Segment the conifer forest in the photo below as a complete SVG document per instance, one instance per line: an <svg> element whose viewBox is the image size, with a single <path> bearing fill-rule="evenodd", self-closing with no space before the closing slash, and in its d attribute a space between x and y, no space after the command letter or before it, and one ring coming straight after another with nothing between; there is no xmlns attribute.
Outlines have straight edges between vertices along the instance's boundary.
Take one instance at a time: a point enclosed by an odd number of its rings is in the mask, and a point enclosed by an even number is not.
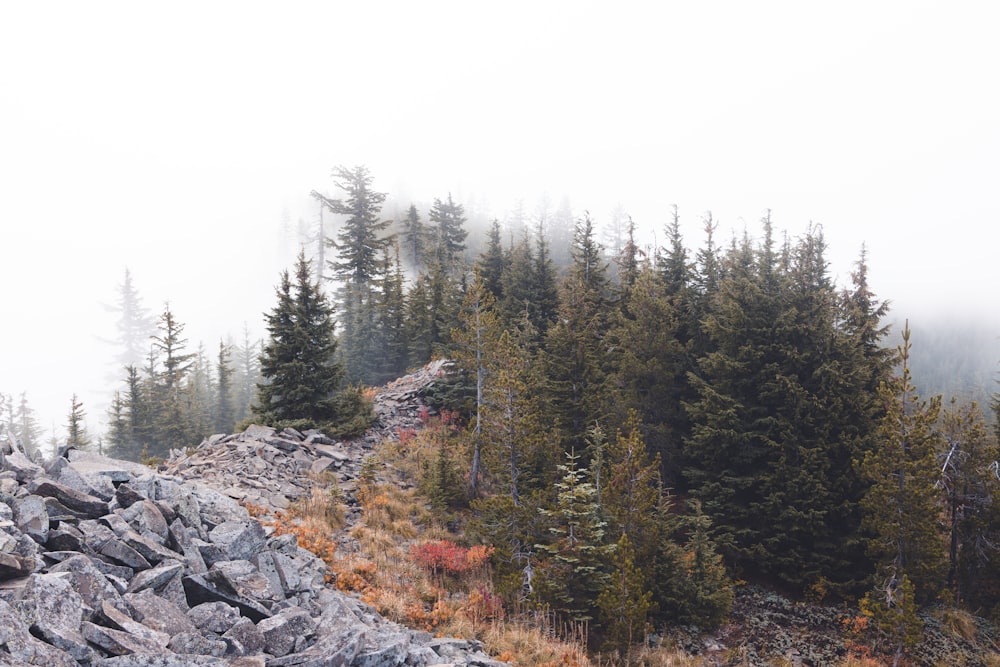
<svg viewBox="0 0 1000 667"><path fill-rule="evenodd" d="M419 488L462 544L491 546L492 592L511 607L544 608L569 626L586 627L590 649L623 652L642 641L649 627L719 628L730 617L736 588L750 581L799 599L857 606L879 629L888 655L903 656L920 632L919 610L939 604L987 617L1000 615L1000 470L995 405L922 392L916 362L922 342L905 323L895 332L888 327L889 298L872 285L862 238L848 284L835 284L821 226L778 230L767 215L745 233L723 238L708 215L700 238L682 238L679 212L667 210L655 248L639 247L633 222L624 217L613 240L602 234L588 214L540 216L513 229L495 220L482 235L470 233L465 207L449 194L391 219L384 210L387 197L364 166L338 168L310 194L331 229L303 242L295 264L276 276L263 337L194 344L185 336L181 302L151 314L129 272L118 287L118 369L103 434L82 429L85 408L74 395L67 418L68 445L153 464L213 433L232 433L251 424L321 430L343 440L362 434L373 418L368 391L436 359L448 359L450 371L423 398L449 427L420 473ZM45 449L24 398L7 397L3 414L9 430L30 450Z"/></svg>

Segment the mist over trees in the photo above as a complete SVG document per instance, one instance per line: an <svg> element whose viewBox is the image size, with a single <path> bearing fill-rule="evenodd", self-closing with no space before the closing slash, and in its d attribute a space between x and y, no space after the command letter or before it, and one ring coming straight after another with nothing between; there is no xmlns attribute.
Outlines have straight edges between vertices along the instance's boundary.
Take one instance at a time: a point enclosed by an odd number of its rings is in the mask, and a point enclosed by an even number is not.
<svg viewBox="0 0 1000 667"><path fill-rule="evenodd" d="M632 219L621 209L602 230L588 212L574 218L567 202L514 212L508 221L478 219L448 192L425 209L404 202L393 219L383 212L387 199L364 166L334 168L331 196L314 189L320 224L303 232L295 265L278 276L271 308L263 315L268 339L254 340L245 324L240 338L193 345L171 304L151 318L128 269L118 289L115 352L118 378L101 440L113 456L146 461L250 422L326 430L343 438L361 432L373 417L363 388L384 383L436 358L454 359L456 369L425 398L458 426L424 472L423 484L438 511L466 513L468 538L493 545L496 593L509 603L544 606L569 623L588 623L594 647L621 651L641 638L648 623L721 624L733 604L733 580L761 581L812 599L859 600L901 656L920 627L914 610L945 595L956 605L983 611L998 608L1000 519L997 431L984 415L984 396L947 380L958 365L927 327L889 329L889 304L869 283L868 257L863 247L845 286L834 284L822 227L810 225L798 235L779 232L767 212L758 231L720 240L712 214L704 215L700 245L687 245L676 208L664 210L663 247L640 248ZM42 433L23 394L0 403L6 431L30 452L39 449ZM95 440L82 427L85 409L74 395L68 417L69 444L85 448ZM957 396L917 398L923 372Z"/></svg>

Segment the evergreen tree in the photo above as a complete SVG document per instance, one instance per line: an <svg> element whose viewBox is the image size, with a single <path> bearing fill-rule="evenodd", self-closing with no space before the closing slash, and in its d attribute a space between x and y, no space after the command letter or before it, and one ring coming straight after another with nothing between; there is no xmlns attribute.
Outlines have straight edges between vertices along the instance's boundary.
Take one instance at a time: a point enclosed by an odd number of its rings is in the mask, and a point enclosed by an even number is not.
<svg viewBox="0 0 1000 667"><path fill-rule="evenodd" d="M398 251L398 246L394 246L394 257L386 251L383 258L383 268L378 283L377 306L377 335L376 340L380 350L376 352L373 375L375 382L380 384L395 378L405 373L409 355L406 325L406 306L404 292L404 279Z"/></svg>
<svg viewBox="0 0 1000 667"><path fill-rule="evenodd" d="M655 558L654 599L660 611L672 623L696 626L703 629L713 629L721 625L731 611L734 601L733 585L711 536L711 520L702 510L699 502L694 500L689 503L690 514L678 514L667 509L661 512L664 527L661 532L661 547Z"/></svg>
<svg viewBox="0 0 1000 667"><path fill-rule="evenodd" d="M432 241L431 232L421 220L416 206L411 204L406 215L401 224L402 228L402 240L403 256L412 270L417 271L425 266L427 254Z"/></svg>
<svg viewBox="0 0 1000 667"><path fill-rule="evenodd" d="M344 193L344 199L329 198L315 191L310 194L322 203L333 213L346 217L336 242L329 242L337 251L337 259L330 263L338 280L359 285L368 284L378 272L381 253L387 241L379 235L391 222L387 220L380 220L379 216L386 197L385 193L376 192L371 189L373 179L366 167L356 166L350 169L344 166L333 168L332 175L336 187Z"/></svg>
<svg viewBox="0 0 1000 667"><path fill-rule="evenodd" d="M71 401L71 408L68 414L67 429L67 446L82 450L90 449L91 441L87 431L85 420L86 414L83 408L83 404L78 399L76 394L73 394Z"/></svg>
<svg viewBox="0 0 1000 667"><path fill-rule="evenodd" d="M531 292L533 307L529 312L530 321L535 331L533 342L537 343L544 339L548 329L557 317L559 301L556 273L551 256L550 245L546 238L546 231L544 225L544 220L540 220L536 232L535 250L533 254L534 260L534 265L532 273L533 283Z"/></svg>
<svg viewBox="0 0 1000 667"><path fill-rule="evenodd" d="M940 591L945 579L947 551L939 524L940 504L936 485L939 475L937 457L943 448L940 436L935 430L941 407L940 396L923 403L916 395L909 370L910 332L907 323L899 351L902 375L882 385L882 398L887 410L878 428L879 446L866 455L862 469L873 483L864 499L866 523L875 536L869 547L877 559L881 580L875 596L891 607L895 596L904 594L904 580L912 584L917 600L932 598Z"/></svg>
<svg viewBox="0 0 1000 667"><path fill-rule="evenodd" d="M235 424L234 399L233 393L234 389L233 380L234 371L231 364L232 347L220 340L216 366L217 387L216 396L216 403L214 407L214 427L217 433L228 433L232 431Z"/></svg>
<svg viewBox="0 0 1000 667"><path fill-rule="evenodd" d="M41 439L41 430L37 423L34 410L29 405L26 392L22 392L12 414L12 430L27 455L31 457L36 457L40 455Z"/></svg>
<svg viewBox="0 0 1000 667"><path fill-rule="evenodd" d="M610 383L616 408L616 420L623 422L629 410L636 410L639 414L643 435L650 452L660 457L664 482L673 487L679 482L682 438L687 435L687 418L681 403L688 398L689 387L686 374L690 371L688 354L677 334L682 326L681 318L661 283L651 269L645 268L638 276L627 299L627 304L617 316L607 336L609 350L614 350L614 362Z"/></svg>
<svg viewBox="0 0 1000 667"><path fill-rule="evenodd" d="M453 275L457 272L461 264L463 253L466 247L465 242L468 233L464 227L466 219L463 205L455 203L450 192L446 201L435 199L428 218L433 225L433 230L435 249L435 260L446 274Z"/></svg>
<svg viewBox="0 0 1000 667"><path fill-rule="evenodd" d="M389 241L382 233L392 222L378 218L387 194L371 190L373 180L366 167L358 166L351 169L340 166L333 170L334 185L344 193L343 199L328 198L314 191L312 195L323 203L334 214L346 216L336 241L331 243L338 253L331 265L335 278L340 284L337 294L341 327L339 348L346 375L354 381L371 382L376 380L375 361L379 352L377 344L378 332L376 294L374 286L385 266L383 259Z"/></svg>
<svg viewBox="0 0 1000 667"><path fill-rule="evenodd" d="M459 326L451 334L454 356L460 367L475 378L475 410L469 436L472 440L472 459L469 472L469 497L477 498L481 468L483 434L483 416L488 368L497 366L492 358L500 336L499 324L494 309L493 295L487 288L481 275L477 270L472 284L466 293L459 319Z"/></svg>
<svg viewBox="0 0 1000 667"><path fill-rule="evenodd" d="M120 391L116 391L113 396L107 412L108 420L108 430L106 434L110 455L120 458L126 458L122 455L127 448L130 436L127 409L127 405Z"/></svg>
<svg viewBox="0 0 1000 667"><path fill-rule="evenodd" d="M587 469L579 466L580 455L568 451L565 463L557 467L561 476L555 485L557 496L556 506L551 509L540 508L541 512L551 518L550 541L536 546L548 560L537 577L536 592L538 599L547 604L565 619L576 623L592 621L596 618L596 602L608 579L604 566L611 550L604 543L606 521L601 518L597 490Z"/></svg>
<svg viewBox="0 0 1000 667"><path fill-rule="evenodd" d="M156 320L143 305L141 297L135 286L131 272L126 267L123 282L118 286L119 294L116 304L107 308L118 315L116 322L117 336L112 342L120 350L115 357L115 366L119 369L129 365L136 365L141 363L148 348L150 338L156 331Z"/></svg>
<svg viewBox="0 0 1000 667"><path fill-rule="evenodd" d="M236 355L234 373L235 401L234 412L234 421L238 424L245 420L251 413L251 407L255 400L257 392L257 385L262 381L260 365L260 360L263 350L263 342L259 340L252 340L250 334L249 327L244 323L242 339L238 345L229 344L234 348Z"/></svg>
<svg viewBox="0 0 1000 667"><path fill-rule="evenodd" d="M976 403L960 406L953 399L942 420L946 448L941 454L939 487L944 496L948 536L949 566L947 584L953 594L955 604L970 603L974 608L995 603L1000 580L991 566L997 559L997 545L1000 538L1000 495L998 491L997 462L1000 458L997 440L988 428L981 410Z"/></svg>
<svg viewBox="0 0 1000 667"><path fill-rule="evenodd" d="M406 299L406 328L408 343L409 364L413 366L421 366L430 361L436 336L436 319L431 309L429 294L430 288L428 275L421 273L411 286Z"/></svg>
<svg viewBox="0 0 1000 667"><path fill-rule="evenodd" d="M476 267L482 278L484 287L492 294L494 301L498 303L503 301L503 288L502 283L503 277L509 263L509 259L503 251L501 239L501 229L499 221L494 219L488 233L487 247L477 260Z"/></svg>
<svg viewBox="0 0 1000 667"><path fill-rule="evenodd" d="M640 433L637 413L633 411L629 415L623 431L619 430L607 448L608 479L602 494L602 509L608 520L611 531L616 535L627 535L630 543L642 563L650 563L658 545L655 515L660 499L659 460L650 456Z"/></svg>
<svg viewBox="0 0 1000 667"><path fill-rule="evenodd" d="M510 248L501 278L500 290L503 296L499 308L505 327L509 328L526 319L530 320L534 319L532 313L535 307L533 290L534 284L533 278L535 258L532 249L526 236Z"/></svg>
<svg viewBox="0 0 1000 667"><path fill-rule="evenodd" d="M150 376L154 389L151 453L165 457L171 447L185 447L194 436L190 406L185 395L189 373L197 355L186 351L188 341L183 336L184 325L175 318L167 303L158 323L158 333L152 337L152 351L160 361L159 370L154 370Z"/></svg>
<svg viewBox="0 0 1000 667"><path fill-rule="evenodd" d="M602 421L608 408L604 397L607 353L605 338L608 327L608 312L606 294L607 280L599 246L593 238L593 226L588 215L578 225L573 247L574 263L562 286L557 320L547 331L544 349L544 357L548 408L552 422L562 431L564 451L583 451L586 427L596 421Z"/></svg>
<svg viewBox="0 0 1000 667"><path fill-rule="evenodd" d="M647 617L652 608L652 592L647 589L645 576L636 563L636 553L627 534L623 532L616 545L612 562L612 569L608 583L598 597L597 605L601 611L601 617L605 638L604 645L606 649L618 651L620 655L625 656L632 645L645 635Z"/></svg>
<svg viewBox="0 0 1000 667"><path fill-rule="evenodd" d="M257 403L253 408L254 416L270 424L292 424L316 426L334 424L347 415L335 415L332 401L342 379L343 371L335 356L337 347L331 309L324 295L312 280L309 264L300 251L296 268L296 281L294 287L287 271L283 272L277 291L277 304L266 317L267 327L270 337L261 357L261 371L265 381L258 385Z"/></svg>

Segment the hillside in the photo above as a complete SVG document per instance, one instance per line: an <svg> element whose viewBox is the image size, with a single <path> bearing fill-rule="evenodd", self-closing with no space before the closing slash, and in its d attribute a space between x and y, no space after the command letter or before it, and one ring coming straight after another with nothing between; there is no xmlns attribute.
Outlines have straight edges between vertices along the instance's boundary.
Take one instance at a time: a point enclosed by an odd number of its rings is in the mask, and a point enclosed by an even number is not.
<svg viewBox="0 0 1000 667"><path fill-rule="evenodd" d="M461 544L463 535L433 527L429 501L416 491L412 463L401 456L400 435L409 438L434 427L433 413L421 396L448 368L439 361L379 389L373 397L378 422L362 437L345 443L317 433L252 426L241 433L212 436L190 451L175 451L158 471L73 450L41 467L9 447L3 452L0 479L0 664L9 665L255 665L274 667L301 665L500 665L484 651L500 652L499 635L537 624L543 632L517 637L532 650L518 664L608 664L607 656L584 657L583 647L556 640L559 628L527 609L489 616L469 615L477 594L461 587L463 577L440 579L435 599L425 598L419 609L394 610L392 600L427 584L418 570L401 568L419 541L444 537ZM706 634L691 626L662 628L649 634L646 649L635 652L634 665L878 665L879 639L856 608L794 601L756 585L738 585L734 609L719 630ZM909 657L911 665L997 665L997 632L989 623L952 609L930 609L923 614L925 637ZM343 516L320 537L287 526L304 520L316 498L334 499ZM375 507L419 518L415 530L378 531ZM405 493L409 507L393 510L395 493ZM458 632L460 639L436 637L426 630ZM412 625L409 629L378 614L380 610ZM372 553L372 535L377 533L382 557ZM390 577L403 583L392 589Z"/></svg>

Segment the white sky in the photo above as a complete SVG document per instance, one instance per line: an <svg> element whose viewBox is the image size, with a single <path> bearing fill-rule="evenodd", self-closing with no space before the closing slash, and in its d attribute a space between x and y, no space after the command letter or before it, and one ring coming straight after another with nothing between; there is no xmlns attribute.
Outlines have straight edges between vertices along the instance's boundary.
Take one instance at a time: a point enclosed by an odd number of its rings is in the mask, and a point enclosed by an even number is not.
<svg viewBox="0 0 1000 667"><path fill-rule="evenodd" d="M220 337L249 327L262 332L261 314L273 306L273 286L296 252L280 236L282 214L310 219L309 190L331 191L330 167L366 163L380 189L424 201L448 195L487 202L499 217L520 197L530 212L543 191L556 203L567 194L577 212L587 208L601 225L617 203L660 239L670 203L679 205L689 247L701 245L699 218L710 209L724 229L759 231L757 220L770 207L777 229L799 234L811 220L825 226L834 271L846 274L863 241L869 245L872 283L881 296L894 300L896 316L995 320L1000 180L1000 5L990 2L618 2L197 2L11 2L0 5L0 350L0 392L26 392L44 428L63 427L72 393L80 394L95 423L112 391L106 379L113 350L96 339L115 336L113 320L100 304L113 302L127 266L147 307L158 314L167 299L191 340L214 351Z"/></svg>

